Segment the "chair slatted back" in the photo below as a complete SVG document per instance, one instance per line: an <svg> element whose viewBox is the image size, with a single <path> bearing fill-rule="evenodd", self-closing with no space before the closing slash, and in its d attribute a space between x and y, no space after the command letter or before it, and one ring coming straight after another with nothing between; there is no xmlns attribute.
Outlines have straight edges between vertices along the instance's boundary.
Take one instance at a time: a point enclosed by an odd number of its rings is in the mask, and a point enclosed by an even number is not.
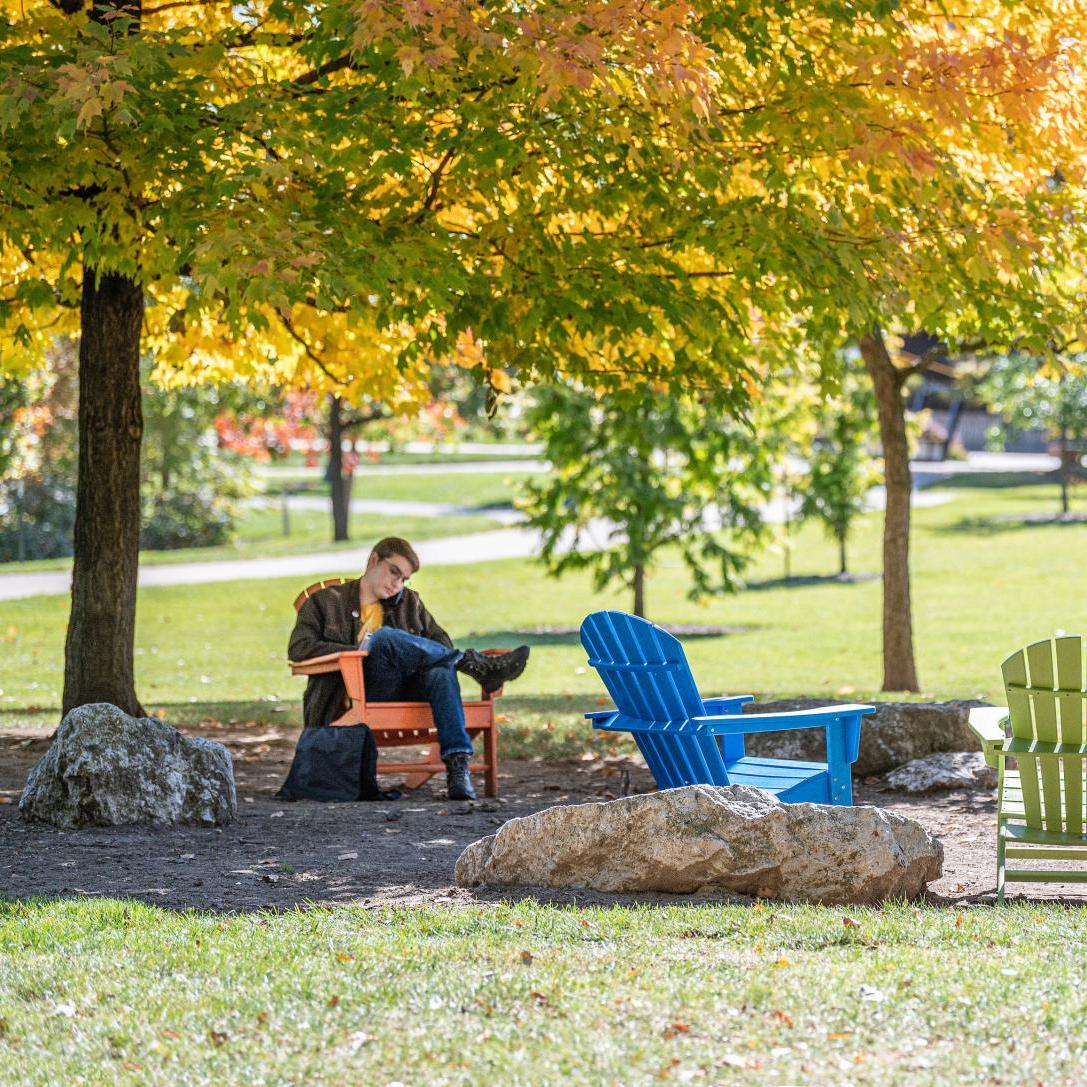
<svg viewBox="0 0 1087 1087"><path fill-rule="evenodd" d="M347 582L347 578L338 577L326 579L312 584L304 589L294 600L294 608L297 612L308 598L322 589L328 587L343 584Z"/></svg>
<svg viewBox="0 0 1087 1087"><path fill-rule="evenodd" d="M1007 658L1002 667L1014 740L1030 743L1069 745L1075 747L1087 746L1087 675L1084 658L1085 640L1078 636L1062 636L1032 644ZM1015 753L1022 784L1023 803L1027 826L1049 831L1083 834L1085 822L1084 800L1087 753L1042 757L1025 751Z"/></svg>
<svg viewBox="0 0 1087 1087"><path fill-rule="evenodd" d="M648 621L618 611L601 611L589 615L581 625L581 641L589 655L589 663L596 669L619 711L637 720L648 722L680 722L705 713L704 705L696 687L682 647L676 638Z"/></svg>
<svg viewBox="0 0 1087 1087"><path fill-rule="evenodd" d="M728 772L715 736L702 734L689 719L706 713L682 647L676 638L648 621L617 611L600 611L587 616L581 627L581 641L589 656L589 663L597 670L621 716L636 726L633 736L660 789L698 783L729 785Z"/></svg>

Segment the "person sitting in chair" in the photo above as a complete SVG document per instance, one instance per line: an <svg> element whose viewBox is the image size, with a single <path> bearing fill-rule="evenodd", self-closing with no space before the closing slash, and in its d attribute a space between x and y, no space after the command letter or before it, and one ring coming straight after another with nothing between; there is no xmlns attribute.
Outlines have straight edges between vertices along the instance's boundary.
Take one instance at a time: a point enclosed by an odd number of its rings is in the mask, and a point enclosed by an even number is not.
<svg viewBox="0 0 1087 1087"><path fill-rule="evenodd" d="M375 544L361 578L317 591L300 607L287 654L294 662L361 647L369 652L363 664L367 701L424 701L430 704L447 773L448 797L453 800L476 799L468 768L474 745L467 731L456 671L466 674L489 693L521 675L531 652L526 645L500 655L488 656L471 649L459 650L426 609L417 593L406 586L409 578L421 568L419 558L407 540L390 536ZM302 702L305 727L327 726L342 713L346 692L339 672L310 676Z"/></svg>

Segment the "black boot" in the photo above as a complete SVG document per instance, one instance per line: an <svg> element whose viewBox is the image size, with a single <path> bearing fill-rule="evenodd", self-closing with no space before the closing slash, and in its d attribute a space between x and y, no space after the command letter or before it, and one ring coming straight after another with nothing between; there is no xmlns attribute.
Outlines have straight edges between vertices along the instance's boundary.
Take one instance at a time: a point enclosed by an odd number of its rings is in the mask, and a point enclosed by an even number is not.
<svg viewBox="0 0 1087 1087"><path fill-rule="evenodd" d="M469 771L470 755L466 753L455 753L443 759L447 769L447 782L448 800L476 800L476 794L472 785Z"/></svg>
<svg viewBox="0 0 1087 1087"><path fill-rule="evenodd" d="M494 655L486 655L472 649L465 650L455 668L481 684L484 693L488 694L500 688L505 683L517 678L524 671L531 649L524 645L507 652Z"/></svg>

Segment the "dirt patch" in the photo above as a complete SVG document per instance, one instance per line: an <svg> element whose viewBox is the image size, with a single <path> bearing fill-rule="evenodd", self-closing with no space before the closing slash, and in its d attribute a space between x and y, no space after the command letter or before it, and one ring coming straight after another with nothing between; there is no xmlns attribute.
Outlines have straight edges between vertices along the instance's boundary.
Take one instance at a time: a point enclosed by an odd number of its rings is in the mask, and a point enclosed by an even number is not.
<svg viewBox="0 0 1087 1087"><path fill-rule="evenodd" d="M237 821L222 829L125 827L62 831L23 823L16 805L28 771L50 745L45 732L0 732L0 896L68 895L132 897L164 907L238 911L285 908L311 903L350 903L370 905L468 902L512 897L501 893L466 891L451 884L455 861L465 846L510 819L556 804L606 799L653 788L652 776L636 760L504 761L500 768L500 799L470 803L448 803L441 778L395 802L328 804L278 801L273 797L288 769L297 732L292 728L261 727L255 731L211 727L186 730L227 744L234 758L239 800ZM995 794L987 789L908 798L871 781L857 785L856 803L873 803L916 819L945 842L945 876L929 888L936 899L947 903L991 899L995 884ZM690 902L691 898L657 895L612 895L550 891L537 895L555 903L646 902Z"/></svg>

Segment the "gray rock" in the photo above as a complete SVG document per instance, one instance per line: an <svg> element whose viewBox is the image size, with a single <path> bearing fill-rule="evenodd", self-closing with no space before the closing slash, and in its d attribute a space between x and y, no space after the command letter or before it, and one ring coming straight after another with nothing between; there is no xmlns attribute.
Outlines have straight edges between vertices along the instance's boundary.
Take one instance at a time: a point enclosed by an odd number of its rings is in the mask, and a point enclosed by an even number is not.
<svg viewBox="0 0 1087 1087"><path fill-rule="evenodd" d="M723 788L697 785L597 803L558 806L506 822L497 832L468 846L457 861L455 879L461 886L504 885L584 888L607 892L730 893L782 900L827 903L873 903L892 897L913 897L941 873L943 846L915 821L875 807L841 807L811 804L784 804L771 794L745 786Z"/></svg>
<svg viewBox="0 0 1087 1087"><path fill-rule="evenodd" d="M993 789L997 784L997 771L985 763L984 756L979 752L943 752L912 761L888 774L886 780L892 787L910 793L921 794L944 790L980 788Z"/></svg>
<svg viewBox="0 0 1087 1087"><path fill-rule="evenodd" d="M979 742L967 725L970 708L987 704L974 700L934 703L876 702L876 713L863 717L859 758L853 767L853 773L863 776L881 774L933 753L949 751L979 751ZM825 761L825 734L821 728L756 734L747 737L746 750L751 755ZM830 705L843 700L815 699L798 699L756 704L753 712L776 712Z"/></svg>
<svg viewBox="0 0 1087 1087"><path fill-rule="evenodd" d="M49 749L31 771L18 806L24 819L68 829L93 825L152 824L186 824L219 825L229 823L236 815L237 803L231 755L223 745L201 738L188 738L156 718L132 718L109 703L78 706L66 715Z"/></svg>

